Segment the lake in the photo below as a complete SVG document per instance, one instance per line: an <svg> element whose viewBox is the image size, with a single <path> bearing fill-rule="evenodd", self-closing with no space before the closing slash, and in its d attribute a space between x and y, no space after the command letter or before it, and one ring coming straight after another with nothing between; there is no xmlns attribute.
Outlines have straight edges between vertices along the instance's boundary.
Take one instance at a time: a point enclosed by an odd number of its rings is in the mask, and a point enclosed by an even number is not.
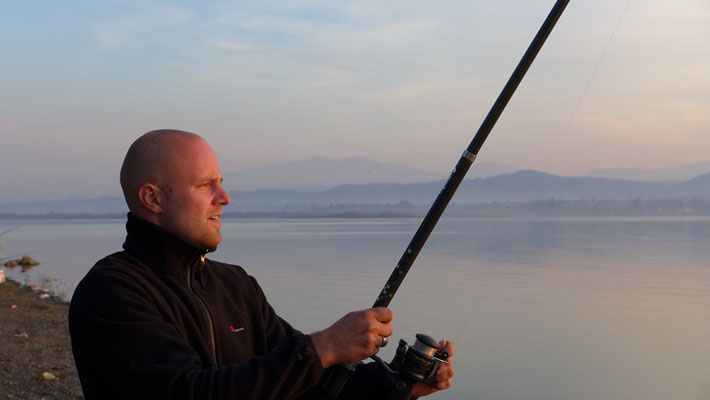
<svg viewBox="0 0 710 400"><path fill-rule="evenodd" d="M456 342L454 388L434 395L432 399L543 400L658 399L710 399L710 219L610 219L527 219L445 218L439 223L390 306L395 313L393 343L400 337L411 343L417 331ZM403 218L399 219L262 219L224 220L222 244L212 258L239 264L258 279L275 309L301 331L321 330L350 310L369 307L373 303L421 220ZM26 272L5 268L7 275L21 282L40 284L68 297L78 281L98 258L120 249L124 236L124 220L96 220L4 221L0 221L0 232L20 226L0 238L5 257L28 252L42 264ZM379 354L390 361L395 346L390 345Z"/></svg>

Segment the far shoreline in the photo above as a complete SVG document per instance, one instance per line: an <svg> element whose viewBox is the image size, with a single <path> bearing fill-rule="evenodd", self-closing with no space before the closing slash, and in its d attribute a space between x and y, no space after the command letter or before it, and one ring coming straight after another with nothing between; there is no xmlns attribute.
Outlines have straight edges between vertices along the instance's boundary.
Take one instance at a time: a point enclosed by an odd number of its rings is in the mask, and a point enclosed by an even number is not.
<svg viewBox="0 0 710 400"><path fill-rule="evenodd" d="M533 204L494 205L469 208L453 205L446 210L442 218L479 218L483 219L530 218L548 219L563 218L606 219L614 218L633 219L657 218L662 219L695 218L710 218L710 203L706 208L698 209L680 208L665 210L650 210L643 208L633 209L633 207L602 209L592 207L579 209L538 207ZM429 209L422 207L416 210L406 211L387 211L377 212L357 211L321 212L224 212L222 218L226 220L245 219L386 219L401 218L422 219ZM127 213L109 213L105 214L83 213L44 213L40 214L0 214L0 221L46 221L95 220L125 220Z"/></svg>

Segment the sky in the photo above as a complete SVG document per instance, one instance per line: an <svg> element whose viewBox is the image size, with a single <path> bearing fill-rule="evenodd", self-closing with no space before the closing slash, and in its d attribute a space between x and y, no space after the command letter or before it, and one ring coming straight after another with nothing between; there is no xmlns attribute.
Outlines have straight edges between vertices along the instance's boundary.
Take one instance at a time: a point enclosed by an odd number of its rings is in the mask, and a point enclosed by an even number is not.
<svg viewBox="0 0 710 400"><path fill-rule="evenodd" d="M0 202L119 194L118 171L127 147L142 133L159 128L184 129L204 136L216 151L224 172L316 156L339 157L359 156L439 172L445 177L469 143L555 1L548 0L352 1L297 0L293 1L0 1ZM710 160L710 3L706 0L572 0L479 154L477 163L490 162L572 176L600 168L663 168Z"/></svg>

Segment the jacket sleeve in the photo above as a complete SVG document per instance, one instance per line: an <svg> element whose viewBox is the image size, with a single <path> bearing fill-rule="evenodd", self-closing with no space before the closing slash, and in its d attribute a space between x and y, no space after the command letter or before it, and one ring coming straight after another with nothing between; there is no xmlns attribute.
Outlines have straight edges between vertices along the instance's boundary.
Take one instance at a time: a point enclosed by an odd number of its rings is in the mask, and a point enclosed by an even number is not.
<svg viewBox="0 0 710 400"><path fill-rule="evenodd" d="M192 348L185 340L174 324L167 322L163 317L150 293L129 277L118 273L107 272L83 281L76 290L70 307L69 320L74 356L86 399L202 399L211 400L234 399L294 399L316 384L324 372L310 337L280 325L279 319L272 321L273 346L267 354L251 358L247 362L223 366L205 365L202 350Z"/></svg>

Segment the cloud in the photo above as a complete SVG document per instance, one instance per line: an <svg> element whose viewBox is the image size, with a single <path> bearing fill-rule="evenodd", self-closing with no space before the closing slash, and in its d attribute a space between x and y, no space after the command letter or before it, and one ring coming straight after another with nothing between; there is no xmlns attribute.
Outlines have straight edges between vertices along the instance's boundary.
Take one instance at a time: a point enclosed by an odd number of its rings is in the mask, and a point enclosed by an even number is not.
<svg viewBox="0 0 710 400"><path fill-rule="evenodd" d="M253 45L240 40L228 39L216 38L210 40L206 42L206 46L225 51L232 52L244 52L250 50L254 47Z"/></svg>
<svg viewBox="0 0 710 400"><path fill-rule="evenodd" d="M193 13L188 9L167 3L139 2L115 9L118 16L95 22L90 26L97 42L101 48L108 49L118 47L139 45L152 41L157 37L162 37L163 32L179 25L184 24L192 19Z"/></svg>
<svg viewBox="0 0 710 400"><path fill-rule="evenodd" d="M345 35L347 42L351 45L370 48L378 46L390 46L398 43L409 47L417 44L417 38L422 36L428 33L438 25L435 21L428 19L417 19L413 20L396 21L380 25L352 31Z"/></svg>
<svg viewBox="0 0 710 400"><path fill-rule="evenodd" d="M370 96L367 96L368 100L380 102L404 102L414 100L437 92L438 86L432 82L422 81L413 82L379 91L374 93Z"/></svg>
<svg viewBox="0 0 710 400"><path fill-rule="evenodd" d="M312 85L320 87L337 86L350 85L357 81L360 74L352 70L323 67L318 69L312 81Z"/></svg>
<svg viewBox="0 0 710 400"><path fill-rule="evenodd" d="M328 1L324 0L182 2L109 0L74 10L65 6L46 7L21 25L5 15L7 62L0 64L9 94L5 110L0 111L0 135L12 136L8 145L28 141L54 144L54 128L102 131L101 143L125 143L125 132L137 132L167 125L222 132L238 126L240 144L249 142L248 157L255 162L267 163L275 137L285 137L303 147L290 149L295 158L348 150L350 155L386 154L397 138L429 135L436 123L446 128L436 130L439 143L461 144L460 131L479 125L553 3L541 0L436 2L403 0ZM708 101L710 53L710 6L707 0L681 0L677 2L631 2L561 144L570 148L570 165L600 137L610 135L640 155L665 139L663 131L672 131L677 145L683 137L689 145L682 157L695 162L710 148ZM545 152L549 142L556 142L624 8L626 0L578 0L571 3L504 114L484 155L495 154L495 144L514 136L499 158L518 148L516 157ZM68 157L81 158L86 137L66 137ZM450 167L448 158L421 157L430 168ZM602 166L608 158L590 156L584 170ZM366 146L362 135L372 135L388 145ZM536 135L521 145L517 137L534 130ZM34 12L28 4L11 16ZM115 146L100 149L101 157L116 151ZM87 49L87 28L95 46ZM225 134L225 148L236 139Z"/></svg>

